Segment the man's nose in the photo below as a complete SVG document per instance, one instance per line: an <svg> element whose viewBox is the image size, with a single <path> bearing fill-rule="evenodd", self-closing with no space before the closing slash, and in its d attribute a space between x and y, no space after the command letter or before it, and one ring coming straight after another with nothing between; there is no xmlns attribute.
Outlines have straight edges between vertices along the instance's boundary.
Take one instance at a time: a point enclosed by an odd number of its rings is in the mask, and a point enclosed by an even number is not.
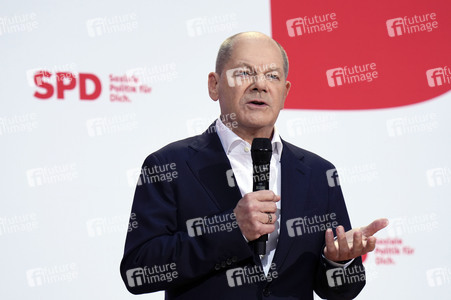
<svg viewBox="0 0 451 300"><path fill-rule="evenodd" d="M252 86L252 90L254 91L263 92L267 92L267 83L266 76L263 74L258 74L260 75L255 75Z"/></svg>

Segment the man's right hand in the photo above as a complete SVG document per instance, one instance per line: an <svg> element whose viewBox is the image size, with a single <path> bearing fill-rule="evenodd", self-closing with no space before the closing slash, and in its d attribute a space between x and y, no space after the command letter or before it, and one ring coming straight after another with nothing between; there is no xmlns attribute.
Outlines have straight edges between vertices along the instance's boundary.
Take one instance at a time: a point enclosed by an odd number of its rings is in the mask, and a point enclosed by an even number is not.
<svg viewBox="0 0 451 300"><path fill-rule="evenodd" d="M276 214L277 207L276 202L280 201L280 196L275 195L271 190L263 190L262 191L252 192L245 195L240 199L235 208L234 211L239 227L242 233L248 241L253 241L263 235L271 233L275 230Z"/></svg>

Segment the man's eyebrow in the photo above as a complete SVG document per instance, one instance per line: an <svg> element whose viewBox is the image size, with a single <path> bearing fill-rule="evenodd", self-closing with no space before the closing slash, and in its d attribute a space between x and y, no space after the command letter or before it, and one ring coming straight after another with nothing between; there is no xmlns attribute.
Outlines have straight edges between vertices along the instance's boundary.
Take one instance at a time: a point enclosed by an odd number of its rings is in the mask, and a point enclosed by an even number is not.
<svg viewBox="0 0 451 300"><path fill-rule="evenodd" d="M267 64L267 65L262 67L258 66L254 66L249 64L241 61L237 63L238 67L239 67L243 66L248 68L252 70L257 69L257 70L261 70L264 69L266 73L267 72L270 72L275 71L282 72L282 68L279 67L271 68L270 67L271 64Z"/></svg>
<svg viewBox="0 0 451 300"><path fill-rule="evenodd" d="M243 62L238 62L237 67L246 67L250 69L253 69L253 65L252 67L250 64Z"/></svg>

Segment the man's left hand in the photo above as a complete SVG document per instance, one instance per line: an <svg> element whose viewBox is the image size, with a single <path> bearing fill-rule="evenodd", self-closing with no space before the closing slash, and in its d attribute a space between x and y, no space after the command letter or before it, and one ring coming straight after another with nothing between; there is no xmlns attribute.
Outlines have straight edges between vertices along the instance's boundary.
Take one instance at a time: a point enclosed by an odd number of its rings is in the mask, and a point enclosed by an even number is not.
<svg viewBox="0 0 451 300"><path fill-rule="evenodd" d="M365 254L374 250L376 243L376 239L373 235L380 230L386 227L389 223L388 219L382 218L374 221L369 225L354 229L344 232L343 226L339 226L336 228L337 238L335 241L332 229L327 229L325 236L326 246L324 249L324 254L326 258L332 261L338 262L350 260Z"/></svg>

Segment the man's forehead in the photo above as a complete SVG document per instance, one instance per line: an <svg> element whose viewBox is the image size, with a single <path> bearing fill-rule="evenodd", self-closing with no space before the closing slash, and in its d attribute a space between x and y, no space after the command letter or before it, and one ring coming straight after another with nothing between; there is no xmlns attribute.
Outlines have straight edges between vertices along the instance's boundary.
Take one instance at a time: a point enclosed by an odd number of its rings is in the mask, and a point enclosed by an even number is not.
<svg viewBox="0 0 451 300"><path fill-rule="evenodd" d="M233 49L231 55L230 60L234 61L234 64L263 65L269 65L276 66L273 68L282 67L283 63L283 59L281 51L274 40L266 36L257 36L259 37L251 36L250 37L244 36L239 36L233 43Z"/></svg>
<svg viewBox="0 0 451 300"><path fill-rule="evenodd" d="M276 55L280 51L275 41L269 38L237 38L233 43L233 48L235 52L240 53L245 52L243 53L250 52L264 52L268 54Z"/></svg>
<svg viewBox="0 0 451 300"><path fill-rule="evenodd" d="M235 37L233 42L237 45L237 44L244 43L269 43L271 44L275 42L272 38L264 34L258 33L242 33Z"/></svg>

